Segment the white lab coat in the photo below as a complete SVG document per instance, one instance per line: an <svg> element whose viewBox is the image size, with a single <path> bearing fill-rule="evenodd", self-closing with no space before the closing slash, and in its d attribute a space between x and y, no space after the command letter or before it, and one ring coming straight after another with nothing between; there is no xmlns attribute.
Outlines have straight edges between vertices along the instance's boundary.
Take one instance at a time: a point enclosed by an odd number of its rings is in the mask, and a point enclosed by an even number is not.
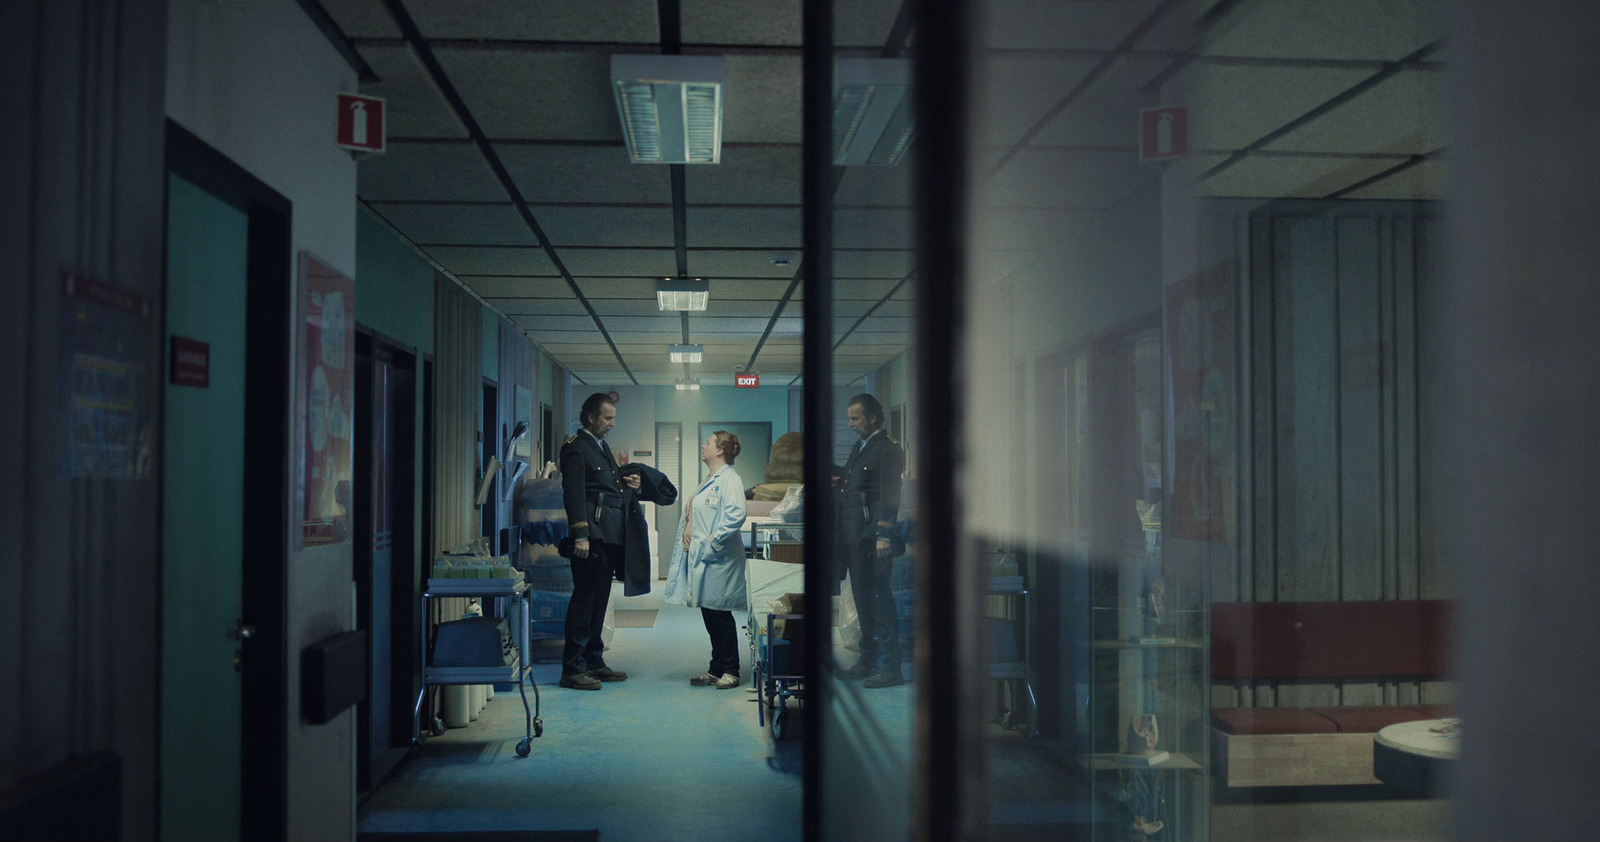
<svg viewBox="0 0 1600 842"><path fill-rule="evenodd" d="M731 466L724 466L703 483L681 517L673 539L673 551L668 570L664 598L667 603L729 611L746 608L745 553L741 531L747 515L744 485L740 476ZM686 553L682 545L684 521L692 509L690 550Z"/></svg>

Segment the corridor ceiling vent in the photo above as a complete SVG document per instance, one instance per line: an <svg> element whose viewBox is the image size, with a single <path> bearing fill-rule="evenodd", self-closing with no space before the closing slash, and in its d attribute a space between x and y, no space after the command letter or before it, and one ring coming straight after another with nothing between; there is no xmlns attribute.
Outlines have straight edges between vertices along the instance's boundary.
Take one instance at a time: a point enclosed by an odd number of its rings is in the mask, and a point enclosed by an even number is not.
<svg viewBox="0 0 1600 842"><path fill-rule="evenodd" d="M709 282L701 278L662 278L657 281L657 297L659 309L665 311L706 311L709 295Z"/></svg>
<svg viewBox="0 0 1600 842"><path fill-rule="evenodd" d="M700 363L703 359L703 344L674 344L669 346L670 361L676 363Z"/></svg>
<svg viewBox="0 0 1600 842"><path fill-rule="evenodd" d="M630 161L637 164L719 164L722 138L722 96L725 60L719 56L649 55L613 55L610 63L613 89Z"/></svg>
<svg viewBox="0 0 1600 842"><path fill-rule="evenodd" d="M833 128L833 164L843 166L897 166L911 145L915 135L916 124L911 86L911 61L904 59L860 58L838 60L836 65Z"/></svg>
<svg viewBox="0 0 1600 842"><path fill-rule="evenodd" d="M681 391L696 391L700 390L700 384L698 378L684 378L676 381L675 388Z"/></svg>

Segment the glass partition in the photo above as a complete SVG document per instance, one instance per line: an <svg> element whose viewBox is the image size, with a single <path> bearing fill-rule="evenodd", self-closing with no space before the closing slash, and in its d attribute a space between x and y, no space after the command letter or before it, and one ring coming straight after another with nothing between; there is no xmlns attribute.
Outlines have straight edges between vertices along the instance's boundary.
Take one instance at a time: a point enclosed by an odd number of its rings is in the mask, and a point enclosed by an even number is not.
<svg viewBox="0 0 1600 842"><path fill-rule="evenodd" d="M1396 722L1452 720L1447 643L1419 647L1408 669L1383 665L1384 650L1352 630L1392 624L1449 638L1435 608L1455 596L1450 574L1417 527L1426 514L1427 455L1416 447L1426 414L1416 368L1430 351L1418 303L1434 284L1446 137L1440 44L1446 33L1433 4L1333 2L982 2L975 5L968 171L972 198L961 345L965 446L955 489L963 532L986 569L986 665L967 679L985 686L987 817L990 839L1354 839L1379 826L1385 838L1438 839L1448 802L1438 790L1374 763L1376 734Z"/></svg>

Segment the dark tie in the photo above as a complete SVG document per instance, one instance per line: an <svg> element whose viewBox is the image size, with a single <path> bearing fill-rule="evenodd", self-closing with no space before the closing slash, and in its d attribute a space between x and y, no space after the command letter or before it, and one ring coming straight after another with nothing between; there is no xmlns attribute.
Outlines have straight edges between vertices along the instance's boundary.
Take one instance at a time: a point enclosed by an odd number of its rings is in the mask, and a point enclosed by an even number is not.
<svg viewBox="0 0 1600 842"><path fill-rule="evenodd" d="M611 451L607 443L603 438L599 442L602 450L609 462L610 461L614 461Z"/></svg>

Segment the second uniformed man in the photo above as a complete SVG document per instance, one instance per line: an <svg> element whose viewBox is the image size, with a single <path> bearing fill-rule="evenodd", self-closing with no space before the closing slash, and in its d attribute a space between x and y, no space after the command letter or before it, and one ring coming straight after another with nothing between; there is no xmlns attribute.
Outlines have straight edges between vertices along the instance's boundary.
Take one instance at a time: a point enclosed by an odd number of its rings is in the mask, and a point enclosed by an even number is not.
<svg viewBox="0 0 1600 842"><path fill-rule="evenodd" d="M898 617L891 587L893 560L905 550L895 522L900 505L905 456L900 444L884 431L884 414L880 402L870 394L858 394L848 402L847 421L859 440L838 478L840 554L848 570L861 629L860 659L842 675L848 679L864 679L864 688L892 687L903 683Z"/></svg>

